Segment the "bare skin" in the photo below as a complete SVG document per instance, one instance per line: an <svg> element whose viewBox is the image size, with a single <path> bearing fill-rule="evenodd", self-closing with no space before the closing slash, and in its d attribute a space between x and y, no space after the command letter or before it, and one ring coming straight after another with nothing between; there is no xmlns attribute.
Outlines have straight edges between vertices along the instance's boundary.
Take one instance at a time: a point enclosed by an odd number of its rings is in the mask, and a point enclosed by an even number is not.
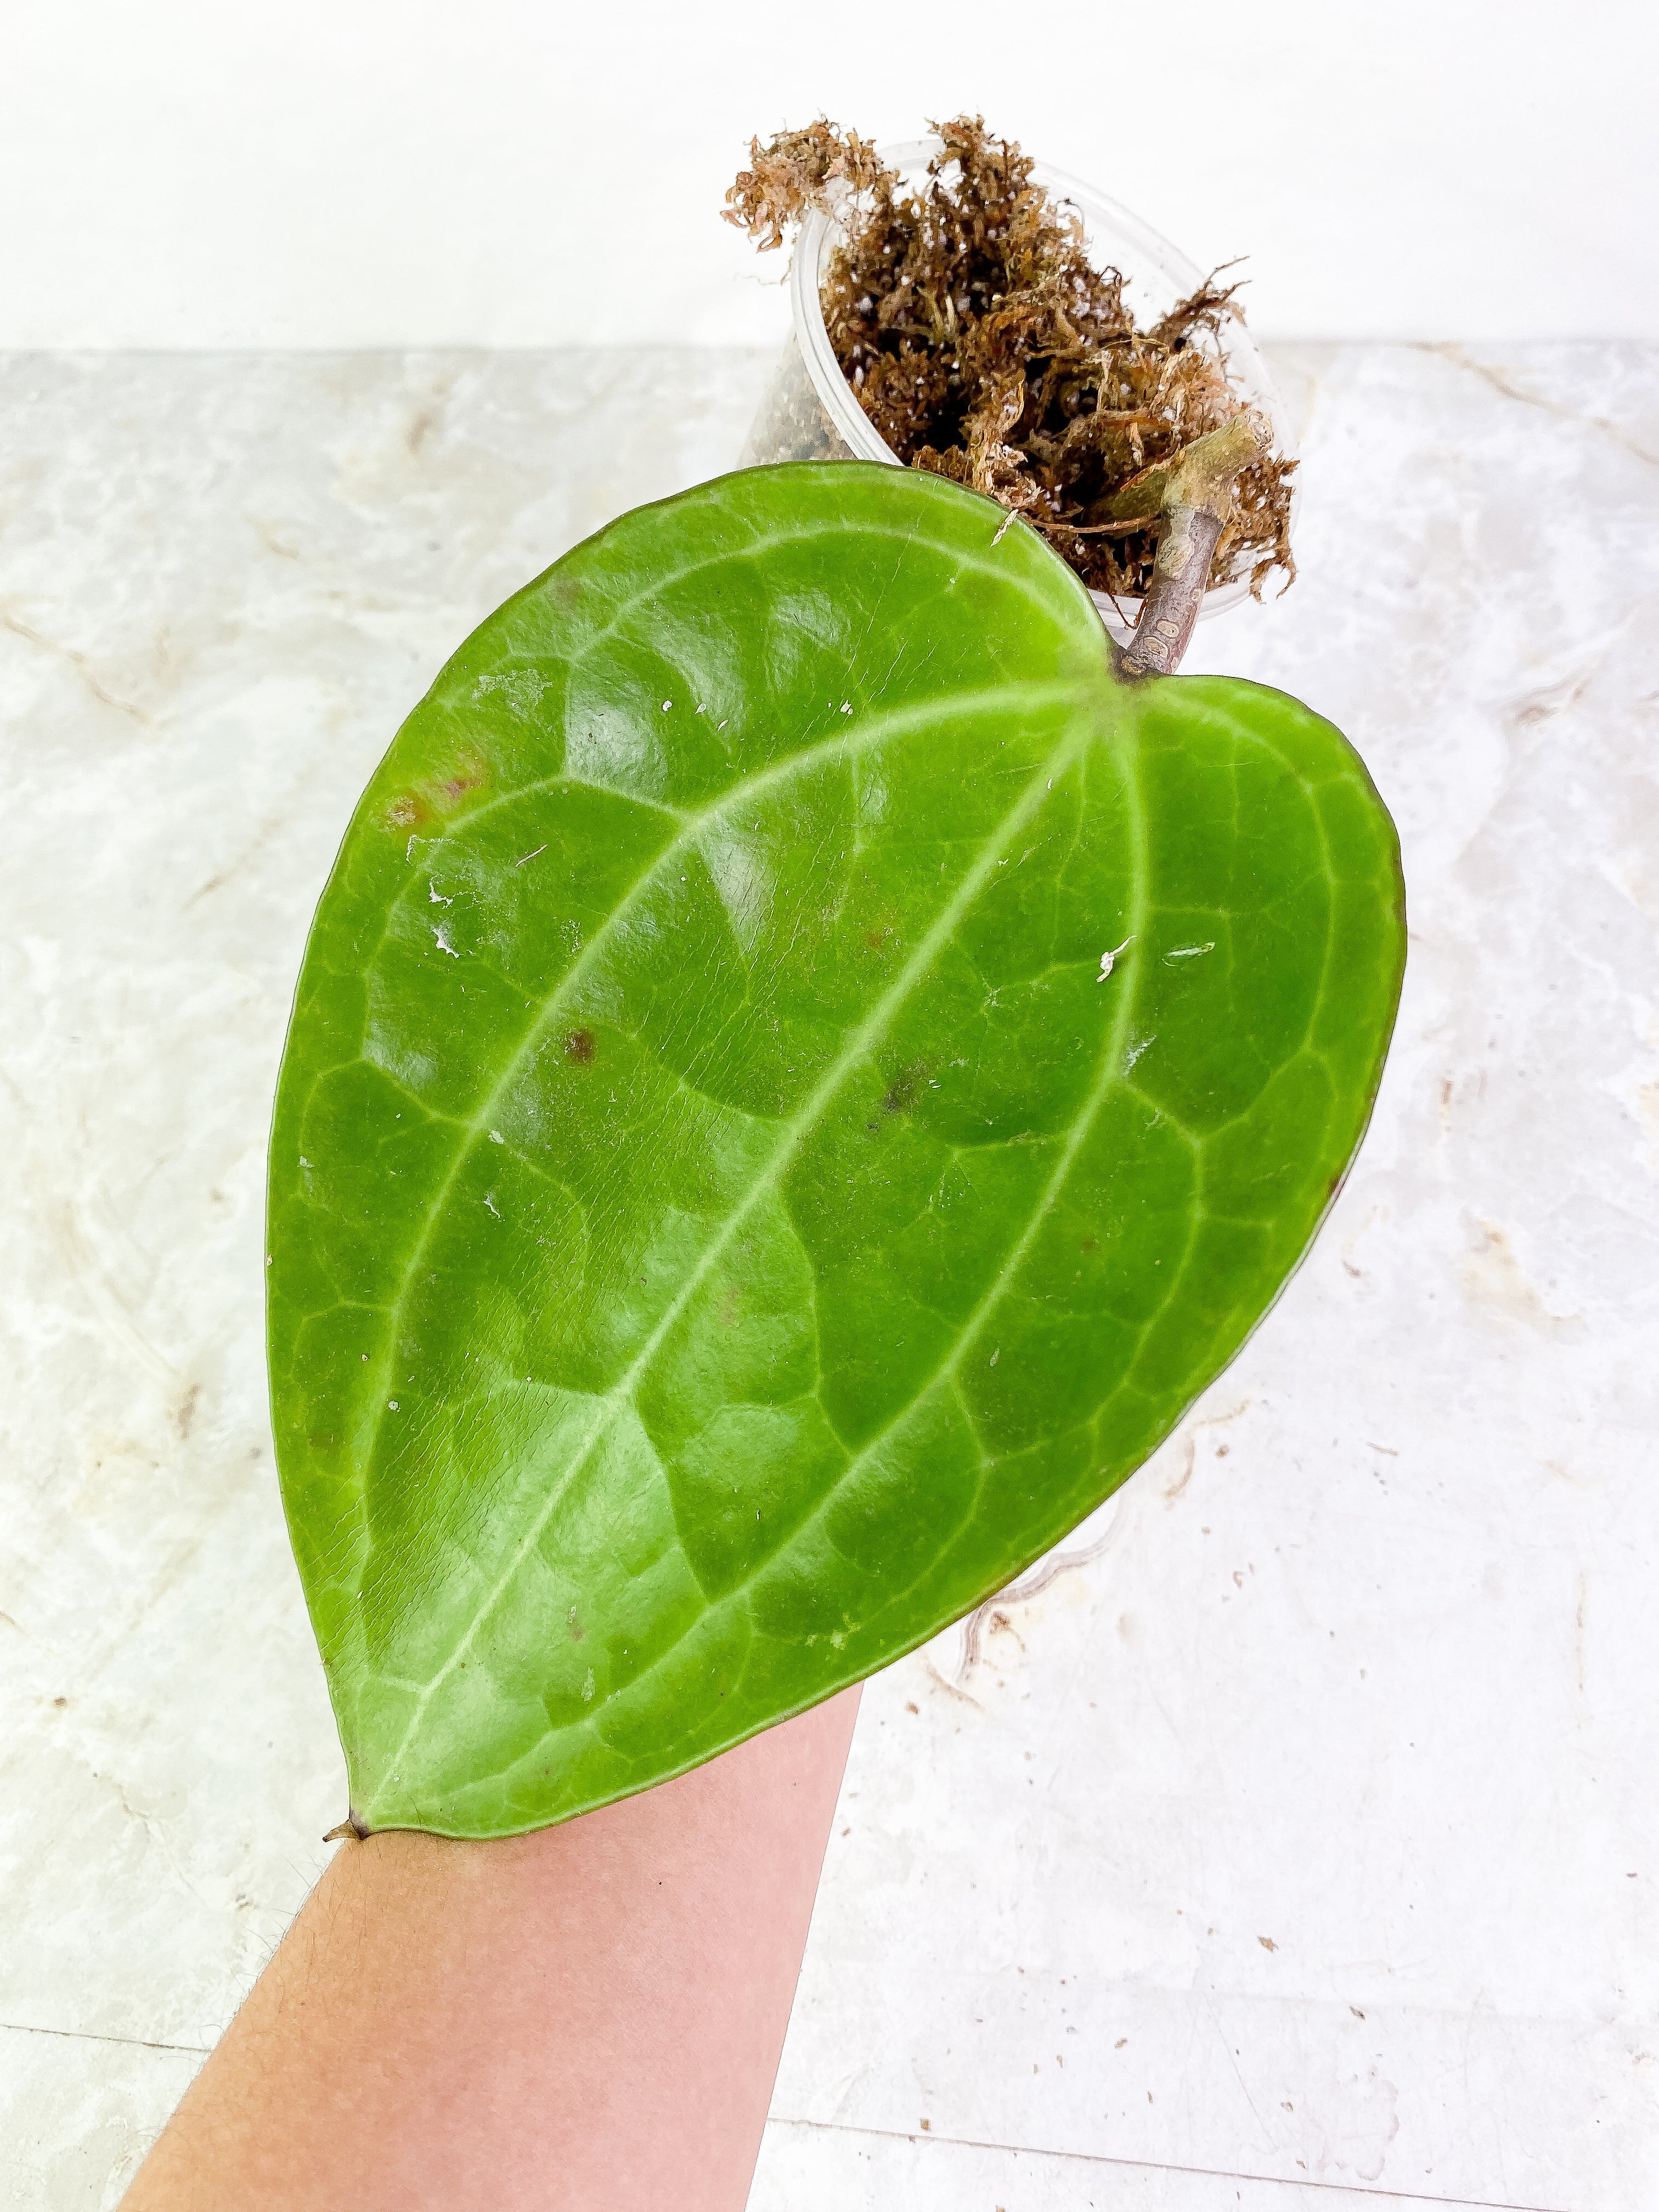
<svg viewBox="0 0 1659 2212"><path fill-rule="evenodd" d="M476 1844L393 1832L343 1845L124 2199L124 2212L286 2212L337 2203L359 2212L489 2207L489 2212L742 2212L752 2177L859 1699L855 1688L675 1781L556 1828L509 1840Z"/></svg>

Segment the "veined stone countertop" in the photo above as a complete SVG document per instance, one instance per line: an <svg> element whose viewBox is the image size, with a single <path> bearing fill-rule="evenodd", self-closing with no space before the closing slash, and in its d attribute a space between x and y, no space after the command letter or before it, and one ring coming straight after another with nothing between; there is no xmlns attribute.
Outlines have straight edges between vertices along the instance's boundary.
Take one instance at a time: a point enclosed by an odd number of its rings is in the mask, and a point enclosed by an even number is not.
<svg viewBox="0 0 1659 2212"><path fill-rule="evenodd" d="M866 1692L751 2212L1377 2212L1395 2199L1573 2212L1650 2212L1659 2181L1659 356L1613 346L1507 350L1292 348L1274 356L1304 425L1303 580L1282 600L1206 624L1190 662L1284 685L1335 719L1361 749L1402 831L1412 922L1405 1003L1374 1128L1315 1253L1261 1331L1159 1456L1063 1549L1064 1572L892 1668ZM752 354L11 357L0 368L0 681L7 817L0 1057L3 1781L0 1783L0 2206L54 2212L110 2206L322 1866L343 1773L278 1506L263 1388L260 1210L267 1111L306 925L352 802L402 716L479 617L611 515L729 466L770 364Z"/></svg>

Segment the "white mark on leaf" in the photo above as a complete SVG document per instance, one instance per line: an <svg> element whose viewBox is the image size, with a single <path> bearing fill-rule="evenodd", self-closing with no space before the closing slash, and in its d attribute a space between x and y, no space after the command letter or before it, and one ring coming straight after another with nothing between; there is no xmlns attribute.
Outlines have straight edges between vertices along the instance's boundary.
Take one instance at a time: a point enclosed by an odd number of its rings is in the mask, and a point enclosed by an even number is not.
<svg viewBox="0 0 1659 2212"><path fill-rule="evenodd" d="M547 849L548 845L544 844L518 858L514 863L514 867L523 866L528 860L534 859Z"/></svg>
<svg viewBox="0 0 1659 2212"><path fill-rule="evenodd" d="M492 1129L489 1133L490 1140L499 1145L503 1145L505 1141L504 1138L499 1131Z"/></svg>
<svg viewBox="0 0 1659 2212"><path fill-rule="evenodd" d="M502 1218L495 1203L493 1194L486 1194L483 1201L485 1207L498 1219Z"/></svg>
<svg viewBox="0 0 1659 2212"><path fill-rule="evenodd" d="M1155 1040L1155 1034L1148 1034L1133 1040L1126 1057L1125 1065L1126 1073L1133 1068L1139 1058Z"/></svg>
<svg viewBox="0 0 1659 2212"><path fill-rule="evenodd" d="M1133 934L1117 947L1103 953L1097 981L1103 981L1109 978L1113 971L1115 961L1133 940Z"/></svg>
<svg viewBox="0 0 1659 2212"><path fill-rule="evenodd" d="M1200 957L1214 950L1214 942L1211 941L1204 944L1170 949L1164 956L1166 962Z"/></svg>
<svg viewBox="0 0 1659 2212"><path fill-rule="evenodd" d="M435 889L435 884L429 878L428 883L429 902L447 905L453 902L452 898L438 893Z"/></svg>
<svg viewBox="0 0 1659 2212"><path fill-rule="evenodd" d="M526 716L535 712L548 685L535 670L521 668L488 674L478 680L474 689L474 698L482 700L495 691L504 695L511 708L519 714Z"/></svg>
<svg viewBox="0 0 1659 2212"><path fill-rule="evenodd" d="M994 1368L1000 1358L1000 1346L994 1352L988 1364L990 1367Z"/></svg>
<svg viewBox="0 0 1659 2212"><path fill-rule="evenodd" d="M434 925L432 928L437 947L450 957L459 958L459 955L447 939L441 926Z"/></svg>
<svg viewBox="0 0 1659 2212"><path fill-rule="evenodd" d="M594 1670L591 1667L586 1671L582 1686L581 1694L584 1702L591 1702L595 1693L596 1686Z"/></svg>

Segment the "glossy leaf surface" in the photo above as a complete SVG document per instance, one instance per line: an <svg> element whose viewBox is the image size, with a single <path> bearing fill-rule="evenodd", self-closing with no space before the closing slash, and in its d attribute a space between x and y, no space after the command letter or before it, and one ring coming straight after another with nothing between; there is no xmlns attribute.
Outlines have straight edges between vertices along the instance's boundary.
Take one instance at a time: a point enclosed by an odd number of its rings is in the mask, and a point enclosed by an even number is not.
<svg viewBox="0 0 1659 2212"><path fill-rule="evenodd" d="M909 471L839 464L749 471L626 517L558 563L474 633L403 728L360 805L319 907L299 987L272 1133L268 1279L274 1413L285 1500L363 1823L487 1836L545 1824L665 1778L882 1665L998 1589L1123 1480L1237 1349L1306 1249L1367 1121L1400 988L1405 933L1395 836L1363 767L1337 731L1283 695L1212 678L1121 682L1085 590L1035 535L950 483Z"/></svg>

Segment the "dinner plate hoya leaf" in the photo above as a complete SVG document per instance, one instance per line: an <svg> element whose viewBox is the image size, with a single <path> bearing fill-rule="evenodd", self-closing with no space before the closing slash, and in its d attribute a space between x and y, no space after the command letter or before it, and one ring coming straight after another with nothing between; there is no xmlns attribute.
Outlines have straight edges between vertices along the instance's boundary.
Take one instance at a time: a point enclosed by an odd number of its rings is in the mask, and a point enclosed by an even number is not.
<svg viewBox="0 0 1659 2212"><path fill-rule="evenodd" d="M287 1513L348 1759L354 1823L488 1837L555 1822L678 1772L890 1662L1004 1585L1122 1482L1238 1349L1304 1253L1366 1126L1401 986L1405 930L1395 835L1363 765L1336 729L1288 697L1237 680L1122 678L1084 586L1034 532L945 479L845 462L745 471L624 517L562 559L475 631L398 733L355 813L310 934L277 1093L270 1181L269 1337L275 1425Z"/></svg>

